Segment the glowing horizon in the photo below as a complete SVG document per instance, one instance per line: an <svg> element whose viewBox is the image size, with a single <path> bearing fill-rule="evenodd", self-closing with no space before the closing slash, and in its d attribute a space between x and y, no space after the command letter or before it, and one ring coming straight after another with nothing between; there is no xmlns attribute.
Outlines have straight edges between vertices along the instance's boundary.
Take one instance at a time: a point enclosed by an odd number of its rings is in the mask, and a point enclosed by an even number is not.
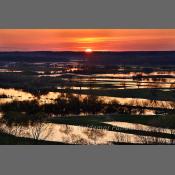
<svg viewBox="0 0 175 175"><path fill-rule="evenodd" d="M175 50L175 29L0 29L0 51L87 51L87 49L91 49L93 51L162 51Z"/></svg>

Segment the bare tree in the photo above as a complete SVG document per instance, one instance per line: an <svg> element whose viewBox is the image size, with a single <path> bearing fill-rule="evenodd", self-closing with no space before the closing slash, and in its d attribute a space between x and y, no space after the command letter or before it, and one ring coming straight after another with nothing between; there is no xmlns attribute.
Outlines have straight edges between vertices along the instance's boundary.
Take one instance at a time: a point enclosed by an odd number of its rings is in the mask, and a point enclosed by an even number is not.
<svg viewBox="0 0 175 175"><path fill-rule="evenodd" d="M71 127L67 125L62 125L60 129L58 130L61 132L67 135L70 135L72 131L73 131Z"/></svg>
<svg viewBox="0 0 175 175"><path fill-rule="evenodd" d="M94 144L97 144L97 140L103 138L105 134L103 130L98 129L94 128L88 128L84 131L84 135L85 133L88 137L90 139L94 141Z"/></svg>
<svg viewBox="0 0 175 175"><path fill-rule="evenodd" d="M30 126L29 128L29 132L31 133L29 133L31 137L37 140L43 139L47 139L50 135L52 132L52 124L49 128L49 124L43 123L45 122L39 121L41 122L36 122L35 124Z"/></svg>
<svg viewBox="0 0 175 175"><path fill-rule="evenodd" d="M15 136L22 136L23 134L23 126L21 126L20 124L15 126L9 127L6 126L6 132Z"/></svg>
<svg viewBox="0 0 175 175"><path fill-rule="evenodd" d="M16 136L22 136L23 134L23 130L24 130L22 125L18 124L10 126L7 126L5 123L1 122L0 123L0 133L5 133L10 134Z"/></svg>

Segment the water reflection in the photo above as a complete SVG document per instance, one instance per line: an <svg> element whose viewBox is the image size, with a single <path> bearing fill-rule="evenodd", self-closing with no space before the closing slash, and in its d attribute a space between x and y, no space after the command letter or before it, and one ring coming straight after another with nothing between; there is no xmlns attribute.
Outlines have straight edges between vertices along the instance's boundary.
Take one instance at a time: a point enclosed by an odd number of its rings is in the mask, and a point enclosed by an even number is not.
<svg viewBox="0 0 175 175"><path fill-rule="evenodd" d="M136 123L132 124L134 123L122 122L114 121L112 122L105 122L103 123L109 124L113 126L121 127L125 128L138 130L145 131L150 131L159 132L161 131L163 133L167 133L171 134L172 130L164 128L153 127L151 126L140 124L134 124Z"/></svg>
<svg viewBox="0 0 175 175"><path fill-rule="evenodd" d="M87 128L84 132L85 135L87 135L88 139L92 140L94 143L95 144L97 144L97 141L100 140L98 139L103 140L103 138L105 135L105 134L104 130L97 129L91 128Z"/></svg>
<svg viewBox="0 0 175 175"><path fill-rule="evenodd" d="M116 133L116 132L104 130L99 129L91 128L86 127L69 125L59 124L52 124L53 130L54 131L52 135L53 136L48 137L47 140L54 141L59 141L67 143L80 144L110 144L110 142L114 140Z"/></svg>
<svg viewBox="0 0 175 175"><path fill-rule="evenodd" d="M38 77L58 77L62 75L60 74L41 74L43 75L38 75Z"/></svg>
<svg viewBox="0 0 175 175"><path fill-rule="evenodd" d="M0 88L0 94L3 94L7 96L7 98L0 98L0 104L10 103L11 102L15 100L18 101L29 101L35 99L35 96L30 93L22 91L23 90L16 90L12 88L8 89Z"/></svg>
<svg viewBox="0 0 175 175"><path fill-rule="evenodd" d="M147 136L143 136L125 133L114 131L110 131L103 129L90 128L86 127L70 125L60 124L44 124L43 126L42 124L42 128L40 131L37 127L39 126L24 127L20 128L16 127L10 128L5 128L7 133L15 135L21 137L26 137L33 138L41 140L53 141L58 142L62 142L72 144L111 144L114 142L118 144L123 143L138 143L142 144L147 142L148 143L158 143L156 144L165 143L170 143L171 141L170 139L166 139L158 137ZM148 131L153 130L151 131L162 132L162 130L154 130L151 127L147 129L145 126L139 125L141 126L135 125L135 129L139 130L144 128ZM119 121L116 126L120 125L130 128L128 127L133 128L134 125L122 124L121 125ZM114 124L115 126L115 123L111 123L109 124Z"/></svg>
<svg viewBox="0 0 175 175"><path fill-rule="evenodd" d="M100 86L99 87L103 88L102 84L106 89L108 84L108 88L110 88L117 89L115 88L124 89L128 89L147 88L173 88L173 85L175 88L175 78L171 77L171 78L166 77L162 78L156 77L153 78L147 77L135 78L133 78L138 76L123 76L127 74L122 74L122 76L121 77L120 74L99 74L98 76L96 75L83 76L72 74L73 78L72 76L71 81L76 82L81 82L82 85L87 85L90 83L94 85L96 87ZM69 81L69 79L67 78L62 78L66 81ZM107 76L110 75L109 77ZM116 76L111 76L114 75Z"/></svg>
<svg viewBox="0 0 175 175"><path fill-rule="evenodd" d="M127 72L122 73L118 73L108 74L110 73L104 74L94 74L95 76L100 77L117 77L115 78L120 77L132 77L138 75L145 76L149 76L164 75L170 75L174 77L175 77L175 71L155 71L150 73L138 72L133 72L125 73Z"/></svg>
<svg viewBox="0 0 175 175"><path fill-rule="evenodd" d="M0 88L0 93L9 96L6 98L0 98L0 104L8 103L13 101L14 100L21 101L25 101L37 99L38 100L40 104L53 103L54 103L54 100L58 98L58 97L62 95L66 95L65 93L55 92L50 92L44 95L39 96L39 98L36 97L30 93L22 91L23 90L7 89ZM152 100L137 98L127 98L115 97L103 96L99 96L99 100L100 99L107 103L113 101L117 101L122 105L138 106L143 107L150 107L168 109L173 109L174 107L174 102L170 101L166 101ZM82 100L87 97L87 95L71 94L77 96ZM148 112L150 112L149 110Z"/></svg>
<svg viewBox="0 0 175 175"><path fill-rule="evenodd" d="M10 72L17 73L21 73L23 71L12 69L1 69L0 67L0 72L5 73Z"/></svg>

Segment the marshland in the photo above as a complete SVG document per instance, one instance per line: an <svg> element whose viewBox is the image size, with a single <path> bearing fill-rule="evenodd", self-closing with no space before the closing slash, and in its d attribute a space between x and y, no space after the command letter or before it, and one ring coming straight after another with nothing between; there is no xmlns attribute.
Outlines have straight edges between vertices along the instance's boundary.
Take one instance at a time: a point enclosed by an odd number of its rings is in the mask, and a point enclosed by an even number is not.
<svg viewBox="0 0 175 175"><path fill-rule="evenodd" d="M175 144L175 67L174 52L125 52L121 53L109 52L97 52L92 53L74 52L14 52L6 53L0 54L0 125L1 131L0 138L0 144ZM147 59L146 63L143 61Z"/></svg>

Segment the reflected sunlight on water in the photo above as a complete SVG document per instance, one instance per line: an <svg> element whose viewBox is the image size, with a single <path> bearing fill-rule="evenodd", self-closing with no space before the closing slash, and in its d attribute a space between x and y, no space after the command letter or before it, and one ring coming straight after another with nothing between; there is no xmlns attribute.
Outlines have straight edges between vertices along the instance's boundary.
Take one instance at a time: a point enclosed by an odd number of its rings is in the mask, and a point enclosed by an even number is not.
<svg viewBox="0 0 175 175"><path fill-rule="evenodd" d="M141 136L127 133L123 133L119 131L117 131L115 126L115 131L109 131L105 129L96 129L96 127L89 128L87 127L69 125L61 124L45 124L45 125L42 130L41 130L39 139L43 140L52 141L62 142L72 144L112 144L112 142L121 143L143 143L144 139L151 140L154 138L150 136ZM28 137L33 138L33 137L32 133L34 128L36 129L36 127L30 127L28 128L23 128L23 132L21 133L17 133L17 136ZM119 126L125 126L127 131L127 127L130 128L134 128L134 127L138 129L138 126L135 127L133 123L133 125L129 124L119 124L122 122L117 122L117 125L113 122L107 122L107 123ZM168 143L170 142L170 139L162 139ZM140 129L146 129L148 129L144 126L145 128L141 125L140 124ZM161 139L163 138L159 138L157 139Z"/></svg>
<svg viewBox="0 0 175 175"><path fill-rule="evenodd" d="M99 96L100 99L107 103L111 101L117 101L122 105L126 105L146 107L164 108L171 109L174 107L174 103L171 101L164 101L152 100L137 98L129 98L113 97L103 96ZM0 104L8 103L13 101L14 100L23 101L32 100L36 99L36 97L30 93L22 91L23 90L7 89L0 88L0 93L9 96L6 98L0 98ZM50 103L54 103L54 100L58 98L61 95L65 95L65 93L55 92L50 92L48 93L39 97L41 98L38 98L39 103L41 104ZM78 96L81 100L82 99L88 96L84 94L74 94L75 93L71 94L74 95Z"/></svg>
<svg viewBox="0 0 175 175"><path fill-rule="evenodd" d="M158 71L149 73L139 72L120 73L112 74L97 74L87 75L71 73L82 70L79 68L72 67L64 69L65 73L63 75L63 71L50 71L50 74L43 71L36 71L39 75L33 75L40 77L54 77L58 81L54 84L56 89L60 90L69 88L73 90L88 90L91 88L95 90L100 89L104 90L109 88L113 90L118 89L129 89L152 88L162 88L161 91L168 91L172 90L175 86L175 71ZM61 124L55 124L45 123L43 129L40 139L51 141L56 141L75 144L111 144L112 142L145 143L143 142L146 137L150 139L153 137L147 136L141 136L127 133L123 133L116 130L109 131L106 129L98 129L95 127L91 128L87 127L71 125ZM18 101L25 101L38 100L40 105L44 104L55 103L55 100L61 96L65 96L66 93L55 92L51 92L51 91L46 94L41 95L37 97L30 93L22 90L0 88L0 95L7 95L0 98L0 104L10 103L15 100ZM97 96L102 100L107 103L112 101L116 101L122 105L134 106L134 109L136 106L143 107L149 107L152 109L144 109L143 114L146 115L155 115L156 111L152 108L172 109L175 107L175 103L172 101L168 101L152 100L140 98L125 98L119 97L101 96ZM106 124L117 127L121 127L127 129L146 131L160 132L165 133L171 133L170 129L166 129L148 126L147 125L123 122L103 122ZM22 134L16 135L33 138L31 134L31 127L25 128ZM87 97L86 92L83 94L73 93L71 94L78 97L82 100ZM64 86L64 81L70 83L70 79L74 84L70 87L68 86L62 87L60 82L63 81ZM57 63L51 66L55 68L62 68L65 66L63 61L63 63ZM148 76L156 76L159 75L166 75L170 78L151 78ZM23 72L21 71L4 69L0 69L0 72ZM134 79L135 75L136 76L140 74L145 77L138 79ZM168 143L171 141L168 139L163 139ZM83 83L79 86L77 83ZM142 115L139 112L135 114ZM2 113L0 113L0 118L2 117ZM120 71L125 70L121 68ZM66 78L70 76L72 78Z"/></svg>
<svg viewBox="0 0 175 175"><path fill-rule="evenodd" d="M30 93L22 91L23 90L16 90L12 88L8 89L6 89L0 88L0 94L8 95L7 96L7 98L0 98L0 104L8 103L14 101L12 100L23 101L31 100L35 99L35 96Z"/></svg>
<svg viewBox="0 0 175 175"><path fill-rule="evenodd" d="M171 130L169 129L154 127L146 125L140 124L136 124L125 122L120 122L114 121L112 122L105 122L103 123L109 124L113 126L123 127L125 128L138 130L147 131L152 131L156 132L155 131L159 132L161 131L163 133L167 133L171 134Z"/></svg>

